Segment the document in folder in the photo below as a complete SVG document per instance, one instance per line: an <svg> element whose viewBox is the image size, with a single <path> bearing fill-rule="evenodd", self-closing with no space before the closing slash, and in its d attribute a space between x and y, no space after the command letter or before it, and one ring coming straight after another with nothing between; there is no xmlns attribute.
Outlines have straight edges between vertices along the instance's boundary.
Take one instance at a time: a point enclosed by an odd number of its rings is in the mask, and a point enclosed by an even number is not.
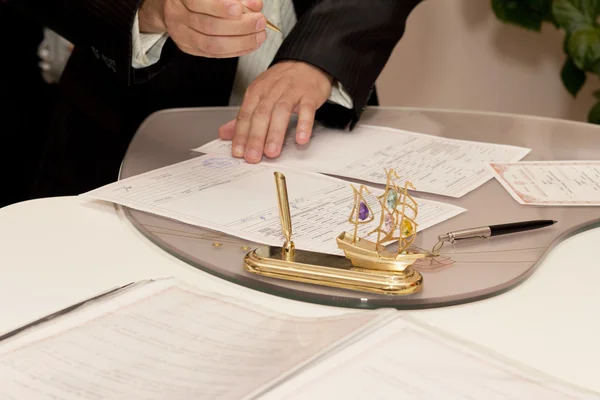
<svg viewBox="0 0 600 400"><path fill-rule="evenodd" d="M458 198L479 187L493 177L487 166L491 162L517 162L529 153L530 149L513 146L446 138L378 126L360 125L350 132L316 126L310 142L304 145L295 144L294 124L291 123L281 155L275 159L263 159L263 163L292 167L385 185L386 177L383 167L394 168L402 179L409 179L418 191ZM231 155L231 141L216 140L193 150L201 153Z"/></svg>
<svg viewBox="0 0 600 400"><path fill-rule="evenodd" d="M351 312L343 315L323 317L298 317L201 290L173 279L160 279L137 285L103 298L0 343L0 399L111 399L180 400L266 398L336 398L455 399L599 399L599 394L572 387L536 372L527 371L418 324L402 314L389 310Z"/></svg>

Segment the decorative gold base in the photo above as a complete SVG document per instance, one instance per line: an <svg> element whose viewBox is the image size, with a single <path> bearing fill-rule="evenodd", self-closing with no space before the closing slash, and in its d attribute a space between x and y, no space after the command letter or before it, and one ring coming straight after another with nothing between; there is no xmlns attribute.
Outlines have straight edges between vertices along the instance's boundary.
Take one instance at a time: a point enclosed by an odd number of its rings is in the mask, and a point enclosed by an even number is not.
<svg viewBox="0 0 600 400"><path fill-rule="evenodd" d="M370 241L357 237L355 240L353 235L347 232L343 232L336 239L339 248L344 251L345 256L350 260L354 266L370 270L403 272L418 259L426 258L426 254L408 251L398 254L389 251L382 246Z"/></svg>
<svg viewBox="0 0 600 400"><path fill-rule="evenodd" d="M423 280L421 273L406 265L402 271L378 270L359 268L353 265L350 259L341 256L298 250L296 249L292 255L287 255L282 247L264 246L248 253L245 257L245 268L250 272L265 276L282 279L319 285L381 294L398 295L412 294L420 291Z"/></svg>

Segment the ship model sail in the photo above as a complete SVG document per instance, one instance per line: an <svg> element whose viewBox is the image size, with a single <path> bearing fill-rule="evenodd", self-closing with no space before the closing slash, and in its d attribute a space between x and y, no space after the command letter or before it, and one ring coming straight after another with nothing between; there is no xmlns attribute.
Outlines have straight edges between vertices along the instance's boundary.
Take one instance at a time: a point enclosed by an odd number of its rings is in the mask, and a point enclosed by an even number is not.
<svg viewBox="0 0 600 400"><path fill-rule="evenodd" d="M376 228L367 234L366 237L376 235L376 240L369 240L359 236L359 226L375 222L375 216L364 196L372 194L363 184L357 190L353 185L354 203L348 221L354 225L353 233L344 232L338 236L337 241L338 246L355 267L366 269L403 272L418 259L424 258L426 254L409 250L416 237L417 229L416 218L418 214L418 206L407 190L414 188L410 182L405 182L404 187L399 187L396 183L398 177L394 170L386 170L387 180L384 193L376 198L380 206L379 217L379 222ZM397 242L396 250L388 250L386 244Z"/></svg>

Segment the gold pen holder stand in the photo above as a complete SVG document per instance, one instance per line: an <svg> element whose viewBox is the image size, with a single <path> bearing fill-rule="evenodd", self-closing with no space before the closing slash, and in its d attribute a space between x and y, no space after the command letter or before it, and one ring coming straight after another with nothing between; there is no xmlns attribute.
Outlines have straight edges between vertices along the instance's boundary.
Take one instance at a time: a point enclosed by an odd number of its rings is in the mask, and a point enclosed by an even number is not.
<svg viewBox="0 0 600 400"><path fill-rule="evenodd" d="M378 240L374 242L357 237L355 228L354 234L343 232L337 238L338 247L344 252L345 256L321 253L296 249L291 238L292 228L285 178L281 173L275 172L282 229L286 240L282 246L262 246L248 253L244 260L245 269L252 273L274 278L365 292L392 295L406 295L415 293L421 290L423 283L423 276L410 266L417 260L426 257L426 254L408 250L416 233L416 224L411 225L411 219L406 217L404 213L395 220L401 232L409 233L395 238L388 231L387 235L378 235ZM392 211L401 206L402 210L407 210L407 202L398 202L403 193L406 199L410 199L405 186L404 191L391 183L394 171L388 171L388 184L384 193L380 198L383 213L394 215ZM358 224L359 216L364 217L366 205L361 200L364 187L359 191L355 190L355 206L352 213L356 217L354 223ZM397 252L389 252L379 242L400 239ZM398 204L390 204L389 198L395 198Z"/></svg>

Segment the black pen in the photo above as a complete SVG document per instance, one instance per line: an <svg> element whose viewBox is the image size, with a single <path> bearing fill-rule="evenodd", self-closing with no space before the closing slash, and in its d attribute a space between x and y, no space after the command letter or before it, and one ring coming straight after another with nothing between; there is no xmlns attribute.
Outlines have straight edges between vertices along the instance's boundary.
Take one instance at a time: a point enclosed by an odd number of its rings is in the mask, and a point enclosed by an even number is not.
<svg viewBox="0 0 600 400"><path fill-rule="evenodd" d="M531 221L526 221L511 223L478 227L451 232L438 236L439 242L453 242L465 239L486 238L507 234L516 233L543 228L554 224L558 221L550 220L535 220Z"/></svg>

